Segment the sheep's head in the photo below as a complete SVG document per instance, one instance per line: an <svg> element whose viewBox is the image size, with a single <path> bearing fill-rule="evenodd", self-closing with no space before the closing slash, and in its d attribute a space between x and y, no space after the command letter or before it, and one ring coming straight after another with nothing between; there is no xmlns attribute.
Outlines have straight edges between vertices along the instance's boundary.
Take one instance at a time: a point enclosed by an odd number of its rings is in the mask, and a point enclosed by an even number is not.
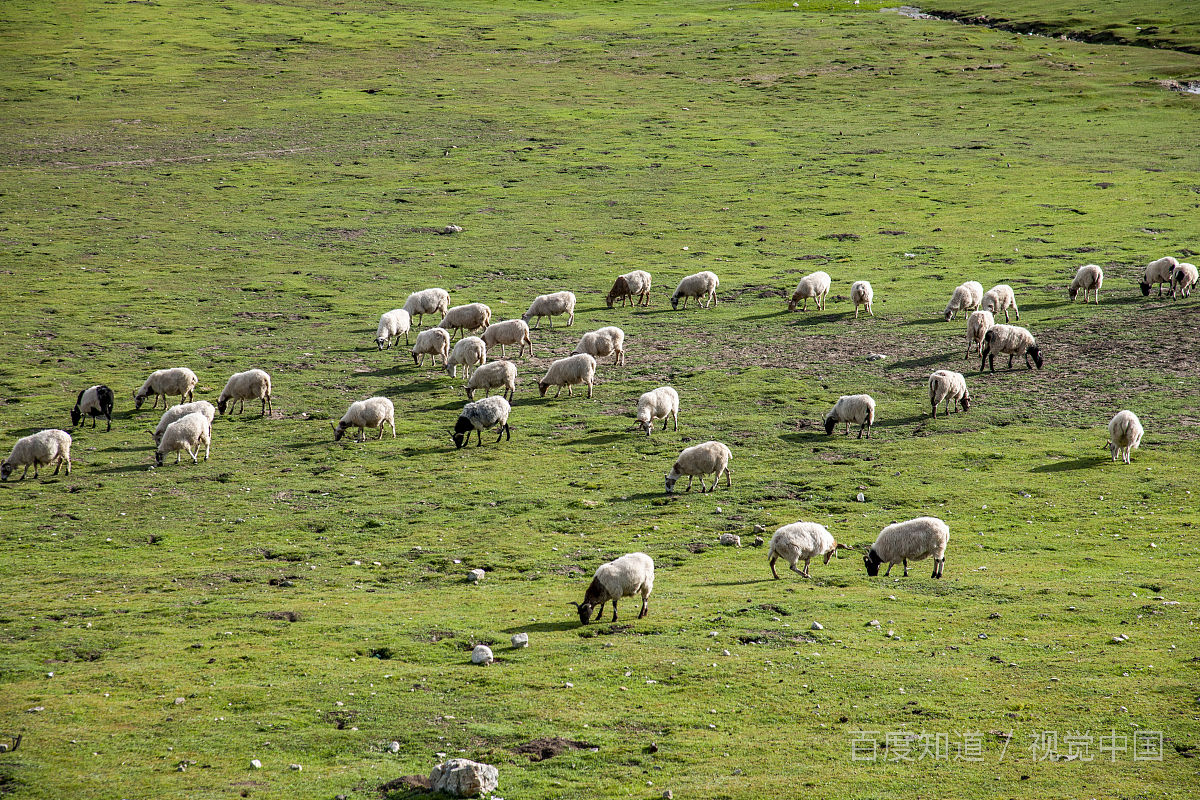
<svg viewBox="0 0 1200 800"><path fill-rule="evenodd" d="M1148 296L1150 291L1151 285L1147 282L1141 282L1139 285L1143 296Z"/></svg>
<svg viewBox="0 0 1200 800"><path fill-rule="evenodd" d="M545 382L539 382L538 384L540 396L544 397L549 386L549 384Z"/></svg>
<svg viewBox="0 0 1200 800"><path fill-rule="evenodd" d="M0 464L0 480L6 481L13 471L13 465L6 461Z"/></svg>
<svg viewBox="0 0 1200 800"><path fill-rule="evenodd" d="M79 425L83 415L78 404L71 410L71 415L72 425L77 426Z"/></svg>
<svg viewBox="0 0 1200 800"><path fill-rule="evenodd" d="M873 548L864 557L864 561L867 574L871 577L877 577L881 561L875 552Z"/></svg>
<svg viewBox="0 0 1200 800"><path fill-rule="evenodd" d="M155 450L155 465L159 467L164 466L164 461L163 454L161 450Z"/></svg>
<svg viewBox="0 0 1200 800"><path fill-rule="evenodd" d="M951 321L954 315L954 310L949 308L944 312L944 317L947 322Z"/></svg>
<svg viewBox="0 0 1200 800"><path fill-rule="evenodd" d="M1076 300L1079 292L1080 291L1079 287L1073 285L1069 289L1069 297L1072 301Z"/></svg>
<svg viewBox="0 0 1200 800"><path fill-rule="evenodd" d="M647 436L650 436L653 426L653 420L649 419L638 419L631 430L644 432Z"/></svg>
<svg viewBox="0 0 1200 800"><path fill-rule="evenodd" d="M218 401L217 407L220 414L225 414L227 406L229 402L227 398L221 397Z"/></svg>
<svg viewBox="0 0 1200 800"><path fill-rule="evenodd" d="M789 302L787 307L789 312L792 312L796 310L798 303L797 299L794 296Z"/></svg>
<svg viewBox="0 0 1200 800"><path fill-rule="evenodd" d="M1027 354L1031 356L1038 370L1042 368L1044 361L1039 349L1036 345L1028 347Z"/></svg>
<svg viewBox="0 0 1200 800"><path fill-rule="evenodd" d="M456 422L454 430L451 435L457 449L461 448L469 441L470 433L473 429L472 423L464 416L460 416Z"/></svg>
<svg viewBox="0 0 1200 800"><path fill-rule="evenodd" d="M832 434L835 426L836 422L832 415L827 415L824 420L825 431L828 435Z"/></svg>
<svg viewBox="0 0 1200 800"><path fill-rule="evenodd" d="M665 476L665 493L670 494L675 493L675 486L680 476L677 463Z"/></svg>
<svg viewBox="0 0 1200 800"><path fill-rule="evenodd" d="M379 337L375 340L379 350L382 350L387 348L389 344L389 338L385 336L386 337Z"/></svg>
<svg viewBox="0 0 1200 800"><path fill-rule="evenodd" d="M970 404L970 400L969 395L964 397L960 400L962 411L967 412L969 409Z"/></svg>
<svg viewBox="0 0 1200 800"><path fill-rule="evenodd" d="M334 442L339 441L343 436L347 428L347 427L340 422L335 425L331 423L334 431Z"/></svg>
<svg viewBox="0 0 1200 800"><path fill-rule="evenodd" d="M140 408L144 402L148 395L140 393L135 393L134 397L135 409L140 409Z"/></svg>
<svg viewBox="0 0 1200 800"><path fill-rule="evenodd" d="M673 311L678 309L679 295L673 295L670 300Z"/></svg>
<svg viewBox="0 0 1200 800"><path fill-rule="evenodd" d="M577 610L581 625L587 625L591 619L591 613L594 607L593 604L587 602L579 603L571 602L570 604L575 606Z"/></svg>

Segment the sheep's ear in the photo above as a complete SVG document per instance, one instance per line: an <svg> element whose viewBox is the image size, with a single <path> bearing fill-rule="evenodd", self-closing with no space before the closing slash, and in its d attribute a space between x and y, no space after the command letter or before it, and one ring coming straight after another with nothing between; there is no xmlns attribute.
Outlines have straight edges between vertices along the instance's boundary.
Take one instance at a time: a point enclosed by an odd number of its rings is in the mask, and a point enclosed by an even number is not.
<svg viewBox="0 0 1200 800"><path fill-rule="evenodd" d="M336 425L335 423L331 422L331 428L336 431L337 426Z"/></svg>

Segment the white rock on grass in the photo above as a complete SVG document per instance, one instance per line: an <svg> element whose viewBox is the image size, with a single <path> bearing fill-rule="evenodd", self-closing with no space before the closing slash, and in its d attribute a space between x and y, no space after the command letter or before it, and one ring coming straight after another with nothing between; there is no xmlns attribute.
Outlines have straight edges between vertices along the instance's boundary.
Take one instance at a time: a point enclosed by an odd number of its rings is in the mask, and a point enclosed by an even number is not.
<svg viewBox="0 0 1200 800"><path fill-rule="evenodd" d="M471 570L468 574L468 580L474 584L478 584L485 576L485 571L479 568Z"/></svg>
<svg viewBox="0 0 1200 800"><path fill-rule="evenodd" d="M290 769L294 771L302 771L302 765L297 763L290 764Z"/></svg>
<svg viewBox="0 0 1200 800"><path fill-rule="evenodd" d="M824 626L820 623L814 621L811 626L811 630L815 630L817 631L824 630Z"/></svg>
<svg viewBox="0 0 1200 800"><path fill-rule="evenodd" d="M528 647L529 641L529 637L527 633L519 633L513 635L511 638L512 647L517 648L523 648Z"/></svg>
<svg viewBox="0 0 1200 800"><path fill-rule="evenodd" d="M399 753L401 747L399 741L392 741L389 745L388 749L391 753L395 754Z"/></svg>
<svg viewBox="0 0 1200 800"><path fill-rule="evenodd" d="M722 545L728 546L741 547L741 542L740 537L737 535L729 533L721 534L719 541Z"/></svg>
<svg viewBox="0 0 1200 800"><path fill-rule="evenodd" d="M493 663L494 659L493 652L488 646L482 644L475 647L472 653L471 658L472 663L485 666Z"/></svg>
<svg viewBox="0 0 1200 800"><path fill-rule="evenodd" d="M258 759L252 759L250 762L251 767L256 770L262 768L262 762Z"/></svg>
<svg viewBox="0 0 1200 800"><path fill-rule="evenodd" d="M454 797L470 797L493 793L498 787L498 771L496 767L462 758L454 758L434 767L430 774L431 791L441 792Z"/></svg>

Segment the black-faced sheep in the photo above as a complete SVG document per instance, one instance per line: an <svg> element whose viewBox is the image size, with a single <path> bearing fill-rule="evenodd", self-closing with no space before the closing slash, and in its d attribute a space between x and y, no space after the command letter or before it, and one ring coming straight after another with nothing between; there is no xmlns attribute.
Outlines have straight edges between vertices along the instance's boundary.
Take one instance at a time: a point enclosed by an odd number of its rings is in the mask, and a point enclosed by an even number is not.
<svg viewBox="0 0 1200 800"><path fill-rule="evenodd" d="M692 275L687 276L681 280L671 298L672 310L679 310L679 299L683 299L682 308L686 308L688 298L695 298L697 306L701 305L706 308L717 303L716 291L719 285L718 275L710 271L703 271Z"/></svg>
<svg viewBox="0 0 1200 800"><path fill-rule="evenodd" d="M452 436L456 449L463 447L469 441L470 433L475 432L477 436L477 447L482 445L482 430L498 429L497 443L505 436L506 441L512 439L508 421L512 406L500 395L465 404L456 422Z"/></svg>
<svg viewBox="0 0 1200 800"><path fill-rule="evenodd" d="M586 384L588 388L588 397L592 398L596 367L596 361L590 354L582 353L554 361L538 384L540 395L544 397L549 387L553 386L557 387L555 398L559 396L562 386L568 387L568 395L572 397L572 386Z"/></svg>
<svg viewBox="0 0 1200 800"><path fill-rule="evenodd" d="M232 374L220 395L217 406L219 413L224 414L228 408L230 414L233 414L233 404L239 404L238 414L244 410L244 400L260 399L261 405L260 416L264 416L270 410L273 414L272 397L272 384L270 375L262 369L252 369L243 372Z"/></svg>
<svg viewBox="0 0 1200 800"><path fill-rule="evenodd" d="M1166 256L1149 263L1144 271L1143 277L1139 284L1143 296L1148 296L1153 284L1158 284L1158 297L1163 295L1163 284L1170 284L1172 274L1179 265L1178 260L1171 256Z"/></svg>
<svg viewBox="0 0 1200 800"><path fill-rule="evenodd" d="M606 306L613 309L616 299L620 298L623 308L627 301L635 304L648 306L652 279L650 273L643 270L635 270L618 277L606 297ZM635 302L634 295L638 298Z"/></svg>
<svg viewBox="0 0 1200 800"><path fill-rule="evenodd" d="M583 603L570 603L576 607L581 624L586 625L592 620L592 611L596 608L596 621L602 616L605 604L611 600L613 606L612 622L617 622L617 601L623 597L640 595L643 601L637 619L644 618L648 612L648 598L652 592L654 580L654 565L652 559L644 553L637 552L625 555L601 566L596 570L593 580L586 591Z"/></svg>
<svg viewBox="0 0 1200 800"><path fill-rule="evenodd" d="M190 369L178 367L158 370L152 373L146 380L140 389L134 394L135 408L140 409L146 398L153 395L155 399L152 408L156 408L160 395L163 400L164 408L168 405L167 396L177 394L181 395L181 403L194 399L194 390L198 383L198 379L194 372Z"/></svg>
<svg viewBox="0 0 1200 800"><path fill-rule="evenodd" d="M1009 358L1008 368L1012 370L1013 356L1023 354L1027 368L1031 368L1030 358L1039 370L1043 367L1043 358L1033 335L1023 327L998 324L987 331L984 338L980 371L984 369L985 364L990 364L990 369L994 373L994 359L996 354L1007 354Z"/></svg>
<svg viewBox="0 0 1200 800"><path fill-rule="evenodd" d="M930 399L932 410L932 416L936 419L936 410L938 405L944 401L946 405L946 414L954 411L957 404L961 404L963 412L969 411L970 398L964 375L960 373L948 370L937 370L930 375L929 381Z"/></svg>
<svg viewBox="0 0 1200 800"><path fill-rule="evenodd" d="M111 421L115 400L115 396L112 389L104 385L95 385L81 391L77 397L77 401L71 412L72 426L79 426L86 414L91 417L94 429L96 426L96 417L103 415L106 419L106 431L111 430Z"/></svg>
<svg viewBox="0 0 1200 800"><path fill-rule="evenodd" d="M823 422L827 434L832 434L836 425L845 422L847 436L851 424L860 424L858 438L863 438L864 430L869 440L874 421L876 404L871 396L865 394L841 396L824 418Z"/></svg>
<svg viewBox="0 0 1200 800"><path fill-rule="evenodd" d="M385 425L389 425L395 439L394 406L391 400L385 397L376 396L352 403L346 412L336 425L331 424L334 430L334 441L339 441L348 428L358 427L360 432L354 441L361 442L365 441L365 428L378 428L379 432L377 440L382 439Z"/></svg>
<svg viewBox="0 0 1200 800"><path fill-rule="evenodd" d="M949 538L949 528L943 520L932 517L921 517L889 525L882 530L864 560L867 574L872 577L877 576L881 563L888 563L885 578L895 563L904 563L904 577L908 577L907 560L919 561L932 556L934 560L934 569L931 577L937 579L942 577L945 560L945 553Z"/></svg>
<svg viewBox="0 0 1200 800"><path fill-rule="evenodd" d="M679 478L686 475L689 479L686 491L690 491L694 476L700 476L702 492L715 492L722 472L726 476L727 488L731 487L731 474L728 464L731 458L731 450L724 444L717 441L710 441L684 449L680 454L665 478L665 489L668 494L674 493L676 484ZM711 488L705 489L704 476L713 474L713 482Z"/></svg>

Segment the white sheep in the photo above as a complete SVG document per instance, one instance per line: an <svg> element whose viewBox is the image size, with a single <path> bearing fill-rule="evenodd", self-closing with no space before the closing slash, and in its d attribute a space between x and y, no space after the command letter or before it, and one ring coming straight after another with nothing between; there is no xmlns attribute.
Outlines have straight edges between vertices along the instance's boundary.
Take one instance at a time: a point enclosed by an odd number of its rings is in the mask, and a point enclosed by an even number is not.
<svg viewBox="0 0 1200 800"><path fill-rule="evenodd" d="M683 297L683 307L686 308L688 298L696 298L696 305L702 305L706 308L717 303L716 291L719 285L718 275L710 271L703 271L685 277L679 283L671 298L672 309L679 309L679 299Z"/></svg>
<svg viewBox="0 0 1200 800"><path fill-rule="evenodd" d="M490 390L498 388L503 390L501 396L507 396L510 400L515 392L515 383L517 376L517 366L511 361L502 360L488 363L477 368L470 376L465 388L468 399L473 400L476 391L482 389L486 392L485 396L490 396Z"/></svg>
<svg viewBox="0 0 1200 800"><path fill-rule="evenodd" d="M168 426L182 417L192 413L202 413L211 425L216 415L216 408L207 401L197 401L189 403L180 404L165 410L155 429L151 434L154 439L156 447L160 442Z"/></svg>
<svg viewBox="0 0 1200 800"><path fill-rule="evenodd" d="M358 426L360 432L354 441L361 442L365 441L365 428L378 428L379 432L377 440L382 438L385 425L390 425L394 439L396 436L394 418L394 406L391 400L385 397L376 396L352 403L337 425L330 424L334 430L334 440L339 441L347 429Z"/></svg>
<svg viewBox="0 0 1200 800"><path fill-rule="evenodd" d="M1088 264L1078 268L1069 288L1069 296L1072 301L1076 300L1080 290L1084 290L1085 304L1089 298L1089 293L1094 291L1095 303L1099 303L1099 294L1103 281L1103 269L1097 264Z"/></svg>
<svg viewBox="0 0 1200 800"><path fill-rule="evenodd" d="M950 322L958 310L979 309L983 296L983 287L978 281L967 281L958 286L954 291L950 300L944 312L945 320Z"/></svg>
<svg viewBox="0 0 1200 800"><path fill-rule="evenodd" d="M438 327L451 331L458 331L460 335L465 335L469 331L485 329L490 325L491 309L483 303L472 303L465 305L453 307L446 312Z"/></svg>
<svg viewBox="0 0 1200 800"><path fill-rule="evenodd" d="M706 491L715 492L720 476L724 472L727 482L727 488L731 486L731 472L727 464L731 458L731 450L724 444L715 440L683 449L665 478L666 493L672 493L679 478L685 475L690 477L686 491L690 491L693 477L700 476L702 494ZM713 483L710 489L705 488L704 477L710 474L714 475Z"/></svg>
<svg viewBox="0 0 1200 800"><path fill-rule="evenodd" d="M808 298L814 298L817 310L825 309L825 301L831 286L831 277L825 271L817 271L803 277L799 282L788 304L788 311L795 311L798 304L803 303L800 310L806 310Z"/></svg>
<svg viewBox="0 0 1200 800"><path fill-rule="evenodd" d="M573 322L576 299L575 295L569 291L560 291L550 294L540 295L534 299L522 318L527 323L536 316L534 328L538 328L542 317L548 318L550 327L553 328L553 316L568 314L567 326L571 326Z"/></svg>
<svg viewBox="0 0 1200 800"><path fill-rule="evenodd" d="M218 402L218 411L224 414L228 405L229 413L233 413L233 403L239 403L239 413L244 410L244 400L260 399L262 408L259 416L264 416L270 410L273 414L272 398L272 384L270 375L262 369L252 369L231 375L220 396Z"/></svg>
<svg viewBox="0 0 1200 800"><path fill-rule="evenodd" d="M936 418L936 410L938 405L944 401L946 405L945 412L950 414L960 403L964 412L969 411L970 397L964 374L948 370L937 370L930 375L929 382L930 399L933 417Z"/></svg>
<svg viewBox="0 0 1200 800"><path fill-rule="evenodd" d="M462 447L468 442L471 432L477 433L477 446L481 446L483 430L499 429L499 433L496 442L507 436L507 440L512 439L508 419L511 412L511 405L500 395L465 404L456 424L452 437L457 449Z"/></svg>
<svg viewBox="0 0 1200 800"><path fill-rule="evenodd" d="M419 328L424 314L441 313L443 320L449 308L449 295L446 290L438 288L431 288L411 293L404 303L403 310L408 313L411 321L414 317Z"/></svg>
<svg viewBox="0 0 1200 800"><path fill-rule="evenodd" d="M448 357L451 338L450 332L444 329L435 327L421 332L417 337L412 350L415 365L420 366L426 353L431 356L431 365L434 361L434 357L440 357L443 367Z"/></svg>
<svg viewBox="0 0 1200 800"><path fill-rule="evenodd" d="M855 319L858 319L859 305L863 305L871 317L873 317L873 288L868 281L857 281L852 284L851 291L851 301L855 306Z"/></svg>
<svg viewBox="0 0 1200 800"><path fill-rule="evenodd" d="M486 345L490 349L498 345L501 347L501 358L506 357L505 346L519 346L518 357L523 355L527 345L532 356L532 347L529 325L523 319L514 319L491 324L480 336Z"/></svg>
<svg viewBox="0 0 1200 800"><path fill-rule="evenodd" d="M964 360L969 358L972 343L976 346L977 353L981 352L982 344L988 330L995 325L994 316L990 311L978 310L972 312L968 318L967 331L967 347Z"/></svg>
<svg viewBox="0 0 1200 800"><path fill-rule="evenodd" d="M1030 368L1030 356L1039 371L1043 365L1043 358L1033 335L1023 327L1001 324L997 324L986 332L981 352L982 356L980 371L984 370L984 365L990 363L991 372L994 372L994 359L996 354L1007 354L1009 358L1008 368L1012 369L1013 356L1023 354L1027 368Z"/></svg>
<svg viewBox="0 0 1200 800"><path fill-rule="evenodd" d="M623 597L641 595L642 603L637 619L644 618L648 612L648 598L652 592L654 580L654 564L649 556L640 552L635 552L620 557L597 568L592 581L585 593L584 603L570 603L576 606L581 624L587 624L592 620L591 611L596 608L596 621L602 616L605 604L611 600L613 606L612 622L617 622L617 601Z"/></svg>
<svg viewBox="0 0 1200 800"><path fill-rule="evenodd" d="M1185 262L1180 262L1171 275L1171 297L1175 298L1177 289L1184 298L1188 298L1200 277L1200 273L1195 265Z"/></svg>
<svg viewBox="0 0 1200 800"><path fill-rule="evenodd" d="M1114 463L1120 456L1126 465L1130 463L1131 451L1139 448L1141 440L1144 434L1144 429L1138 417L1132 411L1122 410L1116 414L1108 424L1109 439L1108 444Z"/></svg>
<svg viewBox="0 0 1200 800"><path fill-rule="evenodd" d="M1149 263L1144 271L1143 277L1139 285L1143 295L1148 297L1152 284L1158 284L1158 296L1162 296L1164 283L1170 284L1172 274L1179 265L1178 260L1171 256L1166 256Z"/></svg>
<svg viewBox="0 0 1200 800"><path fill-rule="evenodd" d="M193 459L193 463L198 463L199 448L202 444L205 449L205 461L209 458L211 439L211 421L201 412L193 412L178 419L168 425L156 449L155 456L156 466L163 466L164 456L172 451L177 453L177 465L181 460L182 452L186 451Z"/></svg>
<svg viewBox="0 0 1200 800"><path fill-rule="evenodd" d="M60 468L65 464L67 477L71 472L70 449L72 442L71 436L65 431L57 429L46 429L17 440L8 456L0 465L0 480L6 481L17 467L24 467L20 480L24 480L31 464L34 468L36 480L40 466L55 464L54 476L58 474Z"/></svg>
<svg viewBox="0 0 1200 800"><path fill-rule="evenodd" d="M949 538L949 528L945 522L935 517L920 517L907 521L888 525L881 531L872 547L864 558L867 574L872 577L877 576L880 564L888 562L887 576L895 563L904 563L904 578L908 575L907 560L919 561L932 556L934 560L933 579L942 578L945 560L945 553Z"/></svg>
<svg viewBox="0 0 1200 800"><path fill-rule="evenodd" d="M555 399L560 395L562 386L568 387L568 395L572 396L572 386L586 384L588 388L588 398L592 397L595 379L596 361L591 355L584 353L574 355L552 362L544 377L538 383L540 395L544 397L548 388L552 386L558 387L556 392Z"/></svg>
<svg viewBox="0 0 1200 800"><path fill-rule="evenodd" d="M598 359L611 355L615 356L612 365L625 364L624 339L625 334L620 327L609 326L591 332L585 333L581 338L573 354L586 353Z"/></svg>
<svg viewBox="0 0 1200 800"><path fill-rule="evenodd" d="M111 421L115 398L113 391L107 385L94 385L80 392L77 397L77 401L71 412L72 425L79 426L85 415L92 417L94 429L96 426L96 417L102 415L106 416L106 431L111 430Z"/></svg>
<svg viewBox="0 0 1200 800"><path fill-rule="evenodd" d="M805 578L809 578L809 563L812 558L823 557L823 563L827 565L838 549L852 549L845 545L839 544L825 527L817 523L800 521L777 528L770 541L768 552L769 564L775 580L780 579L775 566L777 559L782 558L790 564L790 569ZM801 560L805 561L803 570L797 568L797 563Z"/></svg>
<svg viewBox="0 0 1200 800"><path fill-rule="evenodd" d="M634 428L644 430L647 436L651 436L654 420L663 419L663 430L665 431L668 418L674 418L674 432L678 431L679 396L675 389L668 386L663 386L647 392L640 396L637 403L636 423Z"/></svg>
<svg viewBox="0 0 1200 800"><path fill-rule="evenodd" d="M620 297L623 308L627 300L632 303L648 306L652 279L650 273L643 270L635 270L618 277L606 297L606 304L608 308L614 307L615 300ZM634 301L635 294L639 298Z"/></svg>
<svg viewBox="0 0 1200 800"><path fill-rule="evenodd" d="M1012 287L1006 284L998 284L990 289L985 293L981 302L981 309L990 311L995 315L1003 311L1005 316L1005 323L1009 322L1008 308L1012 308L1018 322L1020 318L1019 312Z"/></svg>
<svg viewBox="0 0 1200 800"><path fill-rule="evenodd" d="M411 325L411 318L408 312L402 309L394 309L383 314L380 319L377 329L375 341L380 351L394 344L398 346L398 338L402 333L405 338L405 344L409 345L409 332Z"/></svg>
<svg viewBox="0 0 1200 800"><path fill-rule="evenodd" d="M832 434L836 424L845 423L847 436L851 423L861 425L857 438L863 438L864 430L869 440L875 417L876 403L871 396L864 394L841 396L824 418L824 426L827 434Z"/></svg>
<svg viewBox="0 0 1200 800"><path fill-rule="evenodd" d="M458 364L464 365L464 377L469 378L472 366L484 365L487 359L487 347L481 338L473 336L465 336L455 345L445 363L446 374L456 377Z"/></svg>
<svg viewBox="0 0 1200 800"><path fill-rule="evenodd" d="M134 394L135 408L140 409L145 399L150 395L154 395L154 403L151 408L157 407L159 396L163 398L164 408L168 405L167 395L180 394L182 403L194 399L194 390L198 383L198 378L192 370L185 368L178 367L158 370L152 373L146 380L140 389Z"/></svg>

